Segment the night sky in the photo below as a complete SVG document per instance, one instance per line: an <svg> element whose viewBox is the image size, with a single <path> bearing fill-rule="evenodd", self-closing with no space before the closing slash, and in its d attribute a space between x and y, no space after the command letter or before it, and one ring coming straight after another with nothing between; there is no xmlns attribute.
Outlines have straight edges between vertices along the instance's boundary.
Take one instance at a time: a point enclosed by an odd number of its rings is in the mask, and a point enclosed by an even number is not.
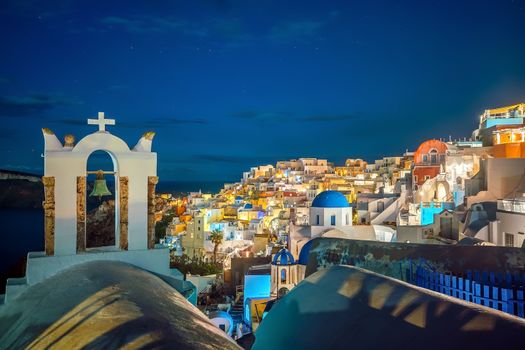
<svg viewBox="0 0 525 350"><path fill-rule="evenodd" d="M161 180L236 180L251 166L297 157L323 157L341 164L345 158L359 157L369 160L415 149L421 141L431 138L469 136L477 124L479 114L487 108L525 101L525 1L317 1L183 1L59 1L3 1L0 6L0 168L42 173L42 127L50 127L62 141L64 133L74 133L78 139L97 129L84 121L102 110L118 124L107 128L133 146L145 130L157 131L153 147L158 154L158 169Z"/></svg>

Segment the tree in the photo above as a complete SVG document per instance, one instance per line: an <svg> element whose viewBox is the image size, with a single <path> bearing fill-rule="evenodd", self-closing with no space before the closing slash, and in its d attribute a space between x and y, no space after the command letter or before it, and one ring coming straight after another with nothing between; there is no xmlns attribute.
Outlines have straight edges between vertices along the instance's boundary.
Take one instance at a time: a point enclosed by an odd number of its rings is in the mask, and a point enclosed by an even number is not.
<svg viewBox="0 0 525 350"><path fill-rule="evenodd" d="M214 244L213 257L213 261L215 262L217 261L216 258L218 248L221 243L222 245L223 239L223 234L220 230L216 229L211 232L210 237L211 242Z"/></svg>
<svg viewBox="0 0 525 350"><path fill-rule="evenodd" d="M168 212L164 214L163 218L155 224L155 240L157 244L160 240L160 239L165 237L166 235L166 230L172 221L174 216L174 214L172 211L168 211Z"/></svg>

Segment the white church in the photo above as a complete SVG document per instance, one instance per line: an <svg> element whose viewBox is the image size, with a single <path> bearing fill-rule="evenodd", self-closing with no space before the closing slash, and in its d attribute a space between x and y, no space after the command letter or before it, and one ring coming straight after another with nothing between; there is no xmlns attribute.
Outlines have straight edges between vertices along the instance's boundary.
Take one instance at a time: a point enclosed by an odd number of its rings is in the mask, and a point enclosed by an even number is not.
<svg viewBox="0 0 525 350"><path fill-rule="evenodd" d="M352 220L353 209L344 195L338 191L328 190L318 194L314 199L310 208L309 213L308 225L291 225L290 230L289 247L292 254L296 260L299 259L301 248L310 240L317 237L325 237L340 238L362 240L383 240L380 238L386 236L390 237L394 235L395 231L388 227L380 225L353 225Z"/></svg>
<svg viewBox="0 0 525 350"><path fill-rule="evenodd" d="M28 253L25 278L8 278L3 304L0 304L0 348L114 348L131 344L131 348L180 346L186 348L238 349L237 345L215 326L194 306L196 299L196 288L189 282L182 280L180 272L170 269L169 249L155 246L154 237L155 219L154 215L155 189L157 182L157 154L151 150L154 132L146 132L132 149L123 140L106 130L106 126L115 124L114 120L105 118L104 113L99 113L98 119L89 119L87 124L97 126L98 130L84 137L75 145L73 135L67 135L63 144L50 129L42 129L44 140L44 189L45 251ZM86 247L87 179L89 174L113 176L115 181L115 226L113 245L94 248ZM86 169L90 156L97 151L109 153L114 168L102 172L96 169Z"/></svg>

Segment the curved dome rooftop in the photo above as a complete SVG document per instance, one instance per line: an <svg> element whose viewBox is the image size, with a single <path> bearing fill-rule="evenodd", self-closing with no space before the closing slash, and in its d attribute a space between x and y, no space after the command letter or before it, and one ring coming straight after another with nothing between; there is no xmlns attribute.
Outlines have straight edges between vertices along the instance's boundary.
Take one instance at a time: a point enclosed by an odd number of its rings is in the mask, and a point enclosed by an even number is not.
<svg viewBox="0 0 525 350"><path fill-rule="evenodd" d="M315 198L312 203L312 207L321 208L344 208L350 206L345 196L341 193L337 191L330 190L319 193Z"/></svg>
<svg viewBox="0 0 525 350"><path fill-rule="evenodd" d="M295 261L292 255L288 250L283 248L276 254L275 255L272 261L273 266L274 265L291 265L295 264Z"/></svg>
<svg viewBox="0 0 525 350"><path fill-rule="evenodd" d="M203 314L168 284L153 274L129 264L113 261L95 261L74 266L26 289L15 299L4 305L0 309L0 348L19 349L23 348L100 349L118 349L122 348L161 349L167 348L182 349L239 349L237 345L232 341Z"/></svg>
<svg viewBox="0 0 525 350"><path fill-rule="evenodd" d="M300 254L299 252L298 264L307 266L306 265L308 264L308 259L312 244L313 244L313 238L306 243L305 243L301 249Z"/></svg>
<svg viewBox="0 0 525 350"><path fill-rule="evenodd" d="M509 344L521 344L514 347L521 348L525 323L522 319L494 310L411 285L389 277L351 266L338 265L317 271L291 290L286 297L275 303L257 329L253 349L347 349L351 348L368 349L440 350L446 348L462 348L463 343L474 349L488 349L501 347L501 339L506 339Z"/></svg>

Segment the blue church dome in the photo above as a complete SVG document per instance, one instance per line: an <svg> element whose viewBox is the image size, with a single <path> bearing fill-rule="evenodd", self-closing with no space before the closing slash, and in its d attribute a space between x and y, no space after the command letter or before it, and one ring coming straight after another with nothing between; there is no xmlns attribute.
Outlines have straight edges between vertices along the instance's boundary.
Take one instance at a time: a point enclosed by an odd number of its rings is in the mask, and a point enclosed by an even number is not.
<svg viewBox="0 0 525 350"><path fill-rule="evenodd" d="M298 259L298 264L303 265L307 265L308 263L308 259L311 248L313 241L314 240L310 240L302 246Z"/></svg>
<svg viewBox="0 0 525 350"><path fill-rule="evenodd" d="M291 265L295 264L295 261L292 255L288 250L283 248L276 254L275 255L272 261L273 266L274 265Z"/></svg>
<svg viewBox="0 0 525 350"><path fill-rule="evenodd" d="M244 209L253 209L253 205L249 203L247 203L244 205Z"/></svg>
<svg viewBox="0 0 525 350"><path fill-rule="evenodd" d="M312 207L323 208L337 208L348 207L350 206L347 200L343 194L337 191L328 190L320 193L315 198L312 203Z"/></svg>

